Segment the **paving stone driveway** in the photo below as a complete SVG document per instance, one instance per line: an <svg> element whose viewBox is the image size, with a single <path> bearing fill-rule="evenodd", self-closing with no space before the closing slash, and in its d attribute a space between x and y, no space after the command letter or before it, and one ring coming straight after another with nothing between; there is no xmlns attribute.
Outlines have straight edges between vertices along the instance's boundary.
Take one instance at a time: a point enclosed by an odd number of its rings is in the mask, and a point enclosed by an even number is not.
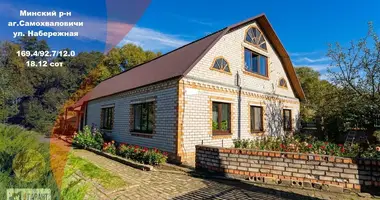
<svg viewBox="0 0 380 200"><path fill-rule="evenodd" d="M309 190L303 190L295 188L287 188L276 186L257 186L243 182L215 179L205 179L196 177L180 172L168 172L156 171L146 172L127 166L85 150L73 150L75 155L86 159L93 163L114 173L121 177L129 184L124 188L120 188L115 191L107 191L101 188L97 188L96 191L91 191L92 195L96 195L98 199L131 199L136 200L140 199L149 200L153 199L158 200L164 199L187 200L207 200L216 199L220 200L241 199L260 199L262 200L277 199L367 199L368 198L360 198L355 195L343 194L327 193Z"/></svg>

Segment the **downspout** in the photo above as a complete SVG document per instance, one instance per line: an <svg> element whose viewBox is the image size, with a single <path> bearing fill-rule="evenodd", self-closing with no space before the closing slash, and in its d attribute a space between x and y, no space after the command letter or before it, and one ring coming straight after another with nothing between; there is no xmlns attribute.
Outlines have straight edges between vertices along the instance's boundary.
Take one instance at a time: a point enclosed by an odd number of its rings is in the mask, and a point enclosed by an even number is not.
<svg viewBox="0 0 380 200"><path fill-rule="evenodd" d="M242 87L241 87L239 71L237 71L236 78L236 85L238 88L238 138L240 141L241 137L241 100L242 102L241 97Z"/></svg>
<svg viewBox="0 0 380 200"><path fill-rule="evenodd" d="M87 124L87 110L88 112L87 102L84 102L85 109L84 116L85 114L84 119L84 126L88 125Z"/></svg>
<svg viewBox="0 0 380 200"><path fill-rule="evenodd" d="M183 94L182 101L183 109L181 115L182 113L181 130L181 138L177 138L183 141L182 138L184 137L183 132L184 134L183 130L184 132L183 127L185 126L183 126L185 114L185 97L186 93L185 88L185 83L186 82L182 81L182 96ZM181 148L184 155L186 155L186 151L184 147L184 143L182 142L181 143Z"/></svg>

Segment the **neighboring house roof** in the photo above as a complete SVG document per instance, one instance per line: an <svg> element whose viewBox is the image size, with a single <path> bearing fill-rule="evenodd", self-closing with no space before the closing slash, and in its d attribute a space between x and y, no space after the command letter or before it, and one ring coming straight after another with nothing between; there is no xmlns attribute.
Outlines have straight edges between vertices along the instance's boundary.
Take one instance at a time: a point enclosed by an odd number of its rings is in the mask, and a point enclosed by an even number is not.
<svg viewBox="0 0 380 200"><path fill-rule="evenodd" d="M288 76L290 80L291 85L295 92L297 97L303 100L305 96L290 59L286 51L273 29L265 15L261 14L231 26L227 27L186 45L145 63L136 66L106 80L97 85L91 92L87 94L72 107L76 107L80 106L85 102L125 91L154 83L176 77L185 76L194 66L214 45L222 36L244 25L253 21L256 21L278 54Z"/></svg>

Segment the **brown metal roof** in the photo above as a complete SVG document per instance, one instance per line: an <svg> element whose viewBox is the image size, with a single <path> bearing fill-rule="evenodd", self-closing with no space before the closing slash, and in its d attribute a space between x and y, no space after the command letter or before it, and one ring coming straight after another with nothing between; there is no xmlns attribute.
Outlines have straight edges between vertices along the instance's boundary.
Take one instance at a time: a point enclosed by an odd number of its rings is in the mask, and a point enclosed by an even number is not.
<svg viewBox="0 0 380 200"><path fill-rule="evenodd" d="M255 20L259 24L279 55L292 86L298 98L304 99L305 97L299 81L297 77L291 61L285 49L278 38L269 22L264 14L259 15L236 24L220 30L207 36L170 52L145 63L134 67L102 82L94 88L91 92L87 94L72 107L80 106L85 102L125 91L154 83L172 78L186 75L193 67L208 51L223 35Z"/></svg>
<svg viewBox="0 0 380 200"><path fill-rule="evenodd" d="M132 68L120 74L103 81L92 90L89 100L91 100L106 96L147 85L172 78L182 76L192 63L218 38L223 34L223 31L221 30L184 46L175 50L150 61Z"/></svg>

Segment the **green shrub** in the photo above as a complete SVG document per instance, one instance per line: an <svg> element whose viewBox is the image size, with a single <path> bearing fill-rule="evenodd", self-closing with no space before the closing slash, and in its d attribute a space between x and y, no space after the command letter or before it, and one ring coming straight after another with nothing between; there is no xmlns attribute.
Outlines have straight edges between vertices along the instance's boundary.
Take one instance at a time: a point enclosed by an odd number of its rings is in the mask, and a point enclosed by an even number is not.
<svg viewBox="0 0 380 200"><path fill-rule="evenodd" d="M91 131L91 129L87 126L85 126L83 130L84 131L80 131L74 136L73 143L73 144L78 146L81 147L89 147L101 150L102 148L103 143L104 143L102 135L98 130L95 130Z"/></svg>
<svg viewBox="0 0 380 200"><path fill-rule="evenodd" d="M60 199L59 190L49 164L50 160L49 143L45 143L40 141L39 137L43 137L43 135L33 131L29 131L19 126L0 124L0 196L6 197L6 189L11 188L47 188L51 189L52 195L52 199ZM34 163L36 157L41 158L41 155L45 163L45 167L41 167L38 162ZM14 166L15 157L19 157L17 160L25 162L23 165L18 165ZM31 170L26 173L16 174L15 170L20 171ZM34 152L36 156L33 155L32 159L28 160L30 153L27 152ZM24 155L26 159L21 159L20 155ZM34 181L29 181L31 177ZM40 161L42 160L38 159L36 160Z"/></svg>
<svg viewBox="0 0 380 200"><path fill-rule="evenodd" d="M379 145L380 143L380 130L378 130L374 132L373 135L376 139L376 141Z"/></svg>

